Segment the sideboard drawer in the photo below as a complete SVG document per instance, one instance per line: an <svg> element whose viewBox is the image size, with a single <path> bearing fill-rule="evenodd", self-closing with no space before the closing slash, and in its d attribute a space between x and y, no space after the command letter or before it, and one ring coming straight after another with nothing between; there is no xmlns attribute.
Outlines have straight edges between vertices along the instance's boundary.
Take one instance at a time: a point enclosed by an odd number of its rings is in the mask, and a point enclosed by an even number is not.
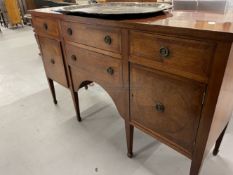
<svg viewBox="0 0 233 175"><path fill-rule="evenodd" d="M103 83L108 86L121 86L122 84L122 63L120 60L101 54L74 46L70 44L66 44L66 49L67 57L66 57L68 65L72 67L71 68L75 70L75 69L81 72L79 76L86 77L86 79L91 81L95 81L98 83ZM75 85L75 87L77 90L79 85Z"/></svg>
<svg viewBox="0 0 233 175"><path fill-rule="evenodd" d="M59 35L59 25L57 20L56 19L52 19L36 17L34 18L33 19L33 26L35 29L36 33L41 34L47 35L55 37L58 37Z"/></svg>
<svg viewBox="0 0 233 175"><path fill-rule="evenodd" d="M197 130L202 107L203 96L205 88L204 84L195 82L191 80L152 70L132 65L130 71L130 87L131 98L130 102L131 108L131 121L142 126L154 135L166 142L170 143L170 145L176 145L175 147L191 155Z"/></svg>
<svg viewBox="0 0 233 175"><path fill-rule="evenodd" d="M117 29L106 27L97 27L92 25L88 25L77 23L63 22L62 25L62 30L65 40L67 40L75 42L82 44L100 49L117 53L121 53L121 33L119 29Z"/></svg>
<svg viewBox="0 0 233 175"><path fill-rule="evenodd" d="M190 78L194 77L196 79L205 81L208 79L212 56L214 52L214 45L204 41L200 41L184 39L172 37L162 36L146 33L134 31L130 31L130 60L133 62L168 72L177 74L181 75L186 74Z"/></svg>
<svg viewBox="0 0 233 175"><path fill-rule="evenodd" d="M66 87L68 87L67 79L65 69L65 67L61 50L61 46L59 41L51 39L44 37L39 36L38 38L42 54L42 57L45 69L47 76L48 77L57 82L61 84Z"/></svg>

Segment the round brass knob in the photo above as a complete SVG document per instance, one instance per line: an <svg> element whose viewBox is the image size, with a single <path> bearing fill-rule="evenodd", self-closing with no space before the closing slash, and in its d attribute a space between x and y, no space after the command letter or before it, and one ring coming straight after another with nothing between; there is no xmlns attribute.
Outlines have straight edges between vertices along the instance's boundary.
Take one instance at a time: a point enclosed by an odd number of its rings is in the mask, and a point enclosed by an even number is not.
<svg viewBox="0 0 233 175"><path fill-rule="evenodd" d="M104 37L104 42L109 45L112 43L112 40L110 36L108 35Z"/></svg>
<svg viewBox="0 0 233 175"><path fill-rule="evenodd" d="M160 112L164 112L165 111L165 107L162 103L158 102L159 103L156 103L155 107L156 111Z"/></svg>
<svg viewBox="0 0 233 175"><path fill-rule="evenodd" d="M52 59L49 61L53 64L55 64L55 60L53 59Z"/></svg>
<svg viewBox="0 0 233 175"><path fill-rule="evenodd" d="M161 56L164 57L168 57L170 53L169 49L166 47L161 47L159 51Z"/></svg>
<svg viewBox="0 0 233 175"><path fill-rule="evenodd" d="M48 30L48 24L46 23L44 23L43 26L45 30Z"/></svg>
<svg viewBox="0 0 233 175"><path fill-rule="evenodd" d="M71 36L73 33L72 29L70 28L67 29L67 34Z"/></svg>
<svg viewBox="0 0 233 175"><path fill-rule="evenodd" d="M107 70L107 73L111 75L115 74L114 73L114 69L111 67L110 66Z"/></svg>
<svg viewBox="0 0 233 175"><path fill-rule="evenodd" d="M75 61L77 60L77 57L74 55L72 55L71 58L74 62Z"/></svg>

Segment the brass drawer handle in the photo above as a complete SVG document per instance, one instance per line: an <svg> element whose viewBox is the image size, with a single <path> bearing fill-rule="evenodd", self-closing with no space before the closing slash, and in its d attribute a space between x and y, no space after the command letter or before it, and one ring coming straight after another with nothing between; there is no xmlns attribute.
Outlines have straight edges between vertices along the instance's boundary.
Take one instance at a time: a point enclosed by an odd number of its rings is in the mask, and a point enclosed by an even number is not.
<svg viewBox="0 0 233 175"><path fill-rule="evenodd" d="M109 45L112 43L112 40L110 36L108 35L104 37L104 42Z"/></svg>
<svg viewBox="0 0 233 175"><path fill-rule="evenodd" d="M50 60L51 64L55 64L55 60L53 59Z"/></svg>
<svg viewBox="0 0 233 175"><path fill-rule="evenodd" d="M71 58L74 62L75 61L77 60L77 57L74 55L72 55Z"/></svg>
<svg viewBox="0 0 233 175"><path fill-rule="evenodd" d="M45 30L48 30L48 24L46 23L44 23L43 26Z"/></svg>
<svg viewBox="0 0 233 175"><path fill-rule="evenodd" d="M170 52L168 48L166 47L161 47L159 51L161 56L164 57L168 57L170 54Z"/></svg>
<svg viewBox="0 0 233 175"><path fill-rule="evenodd" d="M73 33L72 29L70 28L67 29L67 34L71 36Z"/></svg>
<svg viewBox="0 0 233 175"><path fill-rule="evenodd" d="M164 112L165 111L165 107L162 103L158 102L155 106L156 111L160 112Z"/></svg>
<svg viewBox="0 0 233 175"><path fill-rule="evenodd" d="M111 67L110 66L107 70L107 73L111 75L115 74L114 73L114 69Z"/></svg>

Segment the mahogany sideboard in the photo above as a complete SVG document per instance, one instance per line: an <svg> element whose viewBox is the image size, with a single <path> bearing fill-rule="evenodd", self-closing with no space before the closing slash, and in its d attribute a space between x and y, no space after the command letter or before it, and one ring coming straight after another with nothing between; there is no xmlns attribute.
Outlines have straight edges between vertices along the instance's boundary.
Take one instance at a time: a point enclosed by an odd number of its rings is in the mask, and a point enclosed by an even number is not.
<svg viewBox="0 0 233 175"><path fill-rule="evenodd" d="M42 55L45 70L55 104L56 102L53 80L70 89L77 115L78 120L81 121L77 91L92 82L100 84L112 98L120 114L125 121L125 127L129 157L133 157L133 132L135 127L146 133L191 159L190 175L198 175L203 161L214 145L213 155L217 155L223 137L232 113L233 105L233 51L232 47L233 35L233 15L231 11L221 14L192 11L179 11L171 10L160 15L141 19L121 20L108 20L74 16L65 15L55 12L49 9L39 9L31 11L34 30Z"/></svg>

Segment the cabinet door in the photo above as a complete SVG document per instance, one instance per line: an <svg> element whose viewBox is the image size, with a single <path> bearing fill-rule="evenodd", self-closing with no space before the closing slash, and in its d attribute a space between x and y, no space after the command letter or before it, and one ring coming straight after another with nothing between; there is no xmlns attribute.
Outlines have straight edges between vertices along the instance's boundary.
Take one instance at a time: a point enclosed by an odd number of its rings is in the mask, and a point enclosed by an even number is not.
<svg viewBox="0 0 233 175"><path fill-rule="evenodd" d="M203 84L168 74L157 71L152 71L148 69L137 66L131 66L130 73L130 90L131 95L130 99L131 107L131 122L148 132L160 140L168 144L177 150L187 155L191 156L202 108L202 101L205 88Z"/></svg>
<svg viewBox="0 0 233 175"><path fill-rule="evenodd" d="M56 40L43 37L39 36L38 39L40 46L41 49L44 66L46 73L47 77L57 82L66 87L68 87L67 80L67 78L65 68L65 64L63 58L60 42Z"/></svg>

